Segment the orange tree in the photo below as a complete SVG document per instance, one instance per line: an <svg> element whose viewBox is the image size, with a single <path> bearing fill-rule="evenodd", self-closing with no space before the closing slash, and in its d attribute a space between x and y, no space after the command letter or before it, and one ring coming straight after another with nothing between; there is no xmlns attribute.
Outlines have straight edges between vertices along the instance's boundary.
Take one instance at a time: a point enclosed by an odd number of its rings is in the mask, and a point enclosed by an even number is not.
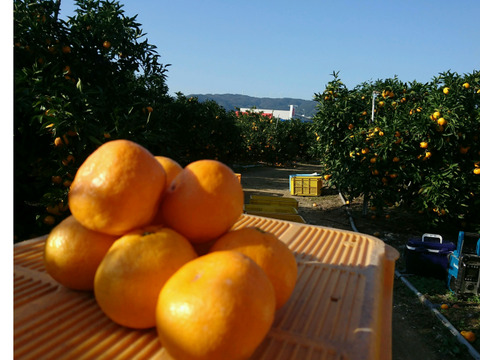
<svg viewBox="0 0 480 360"><path fill-rule="evenodd" d="M314 129L317 141L313 147L313 152L324 165L325 173L338 188L351 199L362 196L375 215L380 215L396 206L402 206L408 210L425 214L425 219L434 224L444 223L457 224L463 228L478 229L479 198L480 188L479 164L480 156L478 142L480 119L479 109L480 97L480 84L478 72L461 76L447 71L427 84L415 82L403 83L396 78L361 84L352 90L346 88L334 72L334 78L322 93L315 94L315 100L320 103L314 121Z"/></svg>
<svg viewBox="0 0 480 360"><path fill-rule="evenodd" d="M276 118L268 114L264 114L253 111L248 111L241 113L238 109L235 113L237 126L240 130L241 142L241 149L237 155L238 159L244 161L263 161L272 164L281 164L288 161L294 161L302 159L308 159L310 156L310 144L313 139L311 128L311 124L298 119L282 120Z"/></svg>
<svg viewBox="0 0 480 360"><path fill-rule="evenodd" d="M479 71L461 76L455 73L447 72L435 77L429 85L428 93L425 98L422 121L417 123L423 124L423 133L416 136L414 140L422 146L422 142L427 143L426 147L419 156L419 160L423 162L419 193L416 204L419 209L426 212L429 218L437 222L442 222L443 218L447 220L457 220L462 228L473 228L478 231L480 227L480 171L475 170L480 166L480 144L478 140L480 135L480 73ZM426 160L428 154L432 155Z"/></svg>
<svg viewBox="0 0 480 360"><path fill-rule="evenodd" d="M14 235L17 240L48 232L50 228L68 215L67 195L69 186L79 165L93 150L108 139L127 138L147 146L162 143L164 133L148 131L147 127L152 118L152 111L168 100L165 80L166 67L159 63L159 57L154 46L142 40L143 33L134 17L127 17L118 1L78 0L76 14L66 21L60 18L60 1L45 0L36 2L14 0Z"/></svg>
<svg viewBox="0 0 480 360"><path fill-rule="evenodd" d="M147 125L149 131L162 133L164 141L158 146L151 146L155 153L167 155L175 159L184 166L193 161L201 159L215 159L231 165L237 158L240 150L240 128L236 125L235 118L232 112L228 112L214 101L208 100L200 103L196 97L187 97L179 92L175 98L163 104L155 111L152 123Z"/></svg>

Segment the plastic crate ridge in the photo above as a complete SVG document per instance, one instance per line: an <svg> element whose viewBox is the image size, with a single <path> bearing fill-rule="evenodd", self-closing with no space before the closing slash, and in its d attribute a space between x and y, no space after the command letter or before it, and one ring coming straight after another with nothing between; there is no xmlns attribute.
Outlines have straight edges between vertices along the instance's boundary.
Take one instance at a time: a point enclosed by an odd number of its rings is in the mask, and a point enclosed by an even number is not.
<svg viewBox="0 0 480 360"><path fill-rule="evenodd" d="M277 311L273 326L250 360L274 360L278 359L307 360L325 359L374 360L391 360L391 323L395 261L400 257L398 251L373 236L325 227L309 225L251 215L242 215L232 229L254 226L273 233L293 251L298 265L297 284L288 302ZM172 360L159 343L155 328L144 330L129 329L116 324L106 317L96 303L92 292L72 291L58 284L46 272L42 261L45 236L15 244L14 249L14 354L15 360L32 359L118 359Z"/></svg>

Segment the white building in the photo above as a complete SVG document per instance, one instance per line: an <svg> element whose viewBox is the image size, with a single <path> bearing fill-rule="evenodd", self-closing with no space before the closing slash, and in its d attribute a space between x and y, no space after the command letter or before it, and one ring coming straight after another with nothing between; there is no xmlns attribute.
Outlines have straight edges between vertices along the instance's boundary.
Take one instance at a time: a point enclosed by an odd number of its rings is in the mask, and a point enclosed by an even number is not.
<svg viewBox="0 0 480 360"><path fill-rule="evenodd" d="M288 110L280 110L268 109L246 108L240 108L240 112L245 112L249 111L250 112L261 113L266 115L270 115L271 113L271 116L282 120L288 120L292 119L295 115L295 109L298 105L290 105Z"/></svg>

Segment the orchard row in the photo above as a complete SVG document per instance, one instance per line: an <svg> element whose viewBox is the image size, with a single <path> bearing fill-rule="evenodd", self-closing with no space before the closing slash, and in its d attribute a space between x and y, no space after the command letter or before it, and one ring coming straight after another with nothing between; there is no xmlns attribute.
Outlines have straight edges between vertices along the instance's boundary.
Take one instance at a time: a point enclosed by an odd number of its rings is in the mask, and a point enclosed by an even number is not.
<svg viewBox="0 0 480 360"><path fill-rule="evenodd" d="M371 206L379 215L387 208L403 205L425 214L426 218L436 222L460 221L468 228L478 228L480 174L479 133L480 76L478 72L465 75L446 73L426 84L416 82L407 84L395 78L362 84L352 90L345 88L336 73L324 92L313 95L318 104L317 113L310 123L298 120L282 121L253 112L242 114L226 110L213 101L202 102L179 93L174 97L168 95L167 66L162 64L154 46L148 43L135 17L128 17L118 2L79 0L76 14L65 22L59 15L59 1L47 0L32 3L16 0L14 4L14 69L15 83L14 106L14 235L20 240L46 233L69 213L67 194L78 167L98 146L111 139L129 139L144 146L155 155L169 156L184 165L199 159L217 159L229 165L262 162L274 165L295 161L312 161L324 165L326 178L351 199L362 196L369 200Z"/></svg>

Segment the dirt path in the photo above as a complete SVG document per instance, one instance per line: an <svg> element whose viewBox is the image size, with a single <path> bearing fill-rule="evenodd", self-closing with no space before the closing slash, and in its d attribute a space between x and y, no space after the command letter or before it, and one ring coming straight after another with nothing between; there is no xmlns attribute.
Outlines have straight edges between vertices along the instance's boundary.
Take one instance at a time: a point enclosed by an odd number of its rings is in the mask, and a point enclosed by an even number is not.
<svg viewBox="0 0 480 360"><path fill-rule="evenodd" d="M303 164L299 164L294 167L258 167L244 168L240 170L242 175L242 185L244 189L245 197L245 202L248 203L250 195L254 194L292 197L289 188L289 175L300 174L310 174L320 171L320 166ZM297 196L293 197L299 202L299 214L310 224L326 226L347 230L352 230L347 214L343 208L343 203L337 192L329 189L322 189L321 197L311 197ZM312 206L314 202L318 205L316 207Z"/></svg>
<svg viewBox="0 0 480 360"><path fill-rule="evenodd" d="M444 341L445 329L431 313L424 308L400 280L395 280L394 289L394 299L392 321L392 360L437 360L450 359L453 357L445 355L438 345L439 341ZM254 194L292 197L289 190L289 175L313 173L320 170L320 166L304 164L297 164L289 167L275 167L259 166L238 168L234 170L243 174L241 179L245 195L245 202L248 203L250 195ZM305 219L308 224L326 226L346 230L352 230L352 225L345 209L342 199L336 191L325 187L319 197L309 197L297 196L293 197L299 202L299 214ZM373 224L365 220L354 224L360 232L377 236L381 234L391 238L397 237L406 242L409 237L409 227L404 224L390 224L390 228L386 228L379 224ZM398 229L402 229L402 234L397 233ZM462 359L470 358L462 356Z"/></svg>

